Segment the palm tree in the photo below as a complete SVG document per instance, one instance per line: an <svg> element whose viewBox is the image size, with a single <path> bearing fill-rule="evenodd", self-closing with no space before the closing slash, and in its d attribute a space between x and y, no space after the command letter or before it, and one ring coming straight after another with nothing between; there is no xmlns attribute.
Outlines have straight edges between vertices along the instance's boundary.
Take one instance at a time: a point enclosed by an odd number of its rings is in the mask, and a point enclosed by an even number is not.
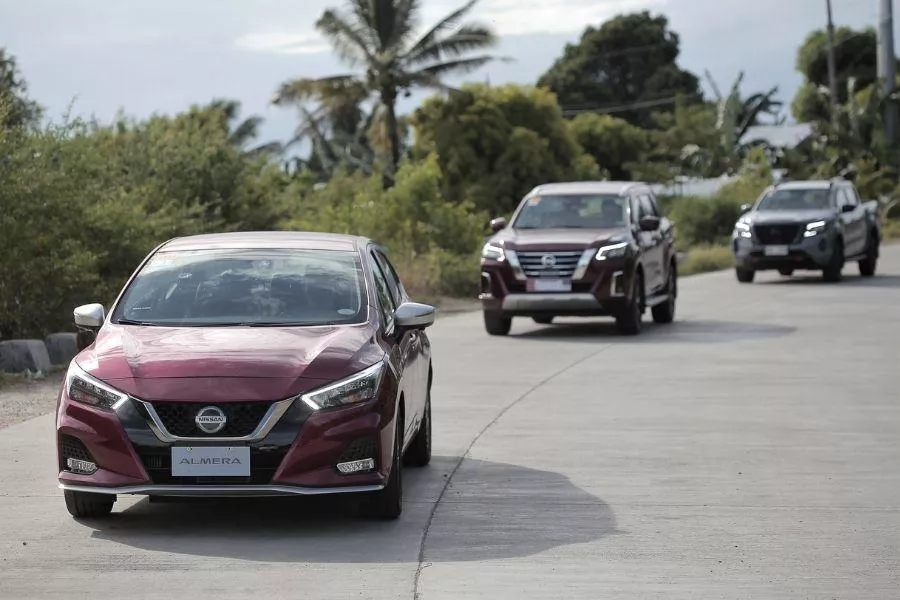
<svg viewBox="0 0 900 600"><path fill-rule="evenodd" d="M241 105L238 101L223 99L215 99L205 108L215 113L219 113L224 118L229 134L229 142L234 146L240 149L246 154L273 154L282 151L282 145L277 142L269 142L247 149L247 145L258 137L259 128L265 119L258 116L252 116L239 121L239 116Z"/></svg>
<svg viewBox="0 0 900 600"><path fill-rule="evenodd" d="M376 105L369 118L383 117L388 140L391 177L398 166L401 154L400 126L396 112L396 103L401 94L408 96L412 88L451 89L441 82L445 75L469 73L494 60L494 56L482 55L467 57L463 55L493 46L497 38L489 27L471 23L462 23L478 0L471 0L447 16L416 39L414 35L418 29L422 0L348 0L344 11L326 10L315 26L330 42L343 62L349 67L362 72L318 79L303 79L291 81L282 86L282 92L289 90L323 90L331 88L354 88L363 91Z"/></svg>

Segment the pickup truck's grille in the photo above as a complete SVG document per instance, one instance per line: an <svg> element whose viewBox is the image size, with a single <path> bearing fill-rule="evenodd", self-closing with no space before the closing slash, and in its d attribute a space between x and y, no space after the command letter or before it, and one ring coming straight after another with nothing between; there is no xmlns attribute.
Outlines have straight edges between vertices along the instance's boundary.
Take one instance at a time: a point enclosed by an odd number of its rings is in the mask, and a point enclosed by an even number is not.
<svg viewBox="0 0 900 600"><path fill-rule="evenodd" d="M790 244L794 242L798 236L800 228L799 224L767 224L765 225L758 225L754 226L754 234L759 241L764 244Z"/></svg>
<svg viewBox="0 0 900 600"><path fill-rule="evenodd" d="M582 251L553 251L547 252L535 251L519 252L517 254L521 266L526 276L532 278L548 277L553 278L571 278L576 268L578 262L583 253Z"/></svg>

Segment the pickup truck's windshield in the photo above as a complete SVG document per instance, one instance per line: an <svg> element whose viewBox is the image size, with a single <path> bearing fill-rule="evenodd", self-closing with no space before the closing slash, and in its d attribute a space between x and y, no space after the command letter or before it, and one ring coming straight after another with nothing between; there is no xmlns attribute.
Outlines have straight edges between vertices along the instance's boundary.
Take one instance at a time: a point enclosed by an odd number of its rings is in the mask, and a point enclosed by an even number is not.
<svg viewBox="0 0 900 600"><path fill-rule="evenodd" d="M756 210L783 210L787 211L798 210L808 210L827 209L831 207L830 190L826 189L779 189L761 199Z"/></svg>
<svg viewBox="0 0 900 600"><path fill-rule="evenodd" d="M295 250L211 249L205 250L162 252L152 257L130 285L118 306L112 320L122 324L170 326L227 326L232 325L289 326L359 323L365 316L366 298L364 280L359 259L355 252L312 250Z"/></svg>
<svg viewBox="0 0 900 600"><path fill-rule="evenodd" d="M562 195L536 196L528 198L512 225L516 229L541 229L564 228L593 229L619 228L627 226L627 199L617 195L582 195L566 194Z"/></svg>

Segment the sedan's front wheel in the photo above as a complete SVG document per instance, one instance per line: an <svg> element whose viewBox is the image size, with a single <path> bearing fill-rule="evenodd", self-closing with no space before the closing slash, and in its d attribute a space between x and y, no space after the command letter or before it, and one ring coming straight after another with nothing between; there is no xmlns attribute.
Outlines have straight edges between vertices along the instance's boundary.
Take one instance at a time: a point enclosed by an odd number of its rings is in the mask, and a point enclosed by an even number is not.
<svg viewBox="0 0 900 600"><path fill-rule="evenodd" d="M426 401L423 418L418 431L408 449L404 458L405 464L416 467L423 467L428 465L431 459L432 428L431 407L430 384L427 393Z"/></svg>
<svg viewBox="0 0 900 600"><path fill-rule="evenodd" d="M402 512L402 495L403 491L402 480L402 427L403 419L402 414L398 413L394 444L394 449L391 468L387 483L383 489L372 493L362 502L362 513L367 517L375 519L390 520L398 519Z"/></svg>
<svg viewBox="0 0 900 600"><path fill-rule="evenodd" d="M90 493L68 490L64 490L64 497L67 510L71 515L77 519L88 519L101 518L109 516L112 510L116 497L115 495Z"/></svg>

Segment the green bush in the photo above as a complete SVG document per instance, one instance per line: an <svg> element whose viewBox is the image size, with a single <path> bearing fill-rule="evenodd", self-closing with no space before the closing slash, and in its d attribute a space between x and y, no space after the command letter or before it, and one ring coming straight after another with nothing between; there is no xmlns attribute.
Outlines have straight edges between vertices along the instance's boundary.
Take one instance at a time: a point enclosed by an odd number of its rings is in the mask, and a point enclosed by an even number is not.
<svg viewBox="0 0 900 600"><path fill-rule="evenodd" d="M728 246L718 245L707 245L692 248L688 251L686 259L678 266L679 274L684 276L726 269L734 266L732 251Z"/></svg>
<svg viewBox="0 0 900 600"><path fill-rule="evenodd" d="M712 198L696 197L685 197L674 199L668 212L669 217L675 224L677 241L680 249L685 249L698 245L723 244L727 242L733 230L736 221L740 215L740 202L727 197L717 196Z"/></svg>

